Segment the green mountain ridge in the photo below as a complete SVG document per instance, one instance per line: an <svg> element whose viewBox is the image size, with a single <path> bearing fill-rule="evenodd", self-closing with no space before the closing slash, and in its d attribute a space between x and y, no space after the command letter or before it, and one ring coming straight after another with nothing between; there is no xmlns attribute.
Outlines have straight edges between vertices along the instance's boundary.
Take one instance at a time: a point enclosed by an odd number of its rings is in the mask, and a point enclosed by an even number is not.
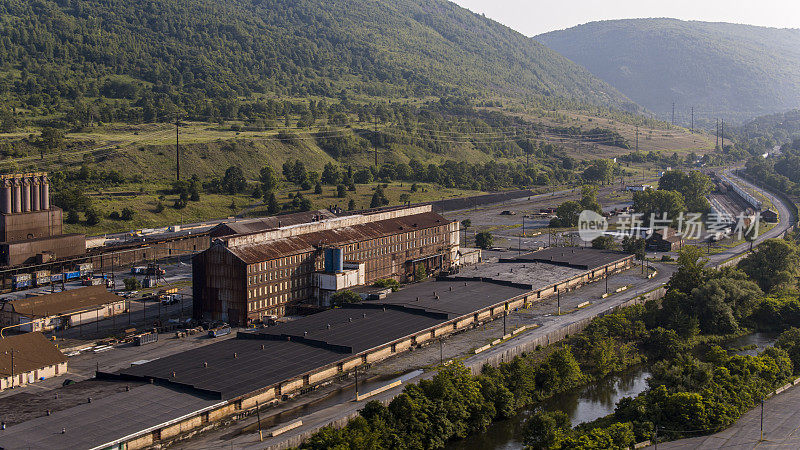
<svg viewBox="0 0 800 450"><path fill-rule="evenodd" d="M339 97L349 95L385 98L425 98L429 96L468 95L487 97L517 97L547 103L563 101L638 110L624 95L561 55L509 28L443 0L400 0L396 1L346 0L327 2L320 0L200 0L193 2L124 0L0 0L0 95L9 107L18 107L42 116L64 111L77 100L113 100L143 108L154 103L162 116L172 114L172 104L196 117L214 115L236 118L236 106L225 103L262 94L272 97Z"/></svg>
<svg viewBox="0 0 800 450"><path fill-rule="evenodd" d="M689 124L690 108L695 107L695 118L713 126L714 118L720 117L741 122L753 117L800 107L800 29L781 29L726 23L714 23L660 18L656 19L630 19L593 22L564 30L546 33L533 38L581 65L625 94L632 100L665 118L670 119L673 101L676 109L676 123Z"/></svg>

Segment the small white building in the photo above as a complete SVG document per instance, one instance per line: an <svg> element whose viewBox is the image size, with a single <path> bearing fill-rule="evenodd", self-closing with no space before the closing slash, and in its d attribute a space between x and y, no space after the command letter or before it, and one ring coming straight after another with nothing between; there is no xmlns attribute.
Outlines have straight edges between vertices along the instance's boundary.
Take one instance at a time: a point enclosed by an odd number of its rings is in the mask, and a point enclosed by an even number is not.
<svg viewBox="0 0 800 450"><path fill-rule="evenodd" d="M51 342L40 332L34 332L10 336L0 339L0 391L13 387L21 386L67 373L67 359L55 345Z"/></svg>
<svg viewBox="0 0 800 450"><path fill-rule="evenodd" d="M313 284L317 298L319 299L320 306L330 306L330 299L336 292L365 284L365 263L351 262L345 262L342 266L342 270L338 271L324 272L317 272L313 274Z"/></svg>
<svg viewBox="0 0 800 450"><path fill-rule="evenodd" d="M458 256L457 265L461 266L468 265L472 265L477 264L481 262L481 249L477 248L460 247L458 251Z"/></svg>

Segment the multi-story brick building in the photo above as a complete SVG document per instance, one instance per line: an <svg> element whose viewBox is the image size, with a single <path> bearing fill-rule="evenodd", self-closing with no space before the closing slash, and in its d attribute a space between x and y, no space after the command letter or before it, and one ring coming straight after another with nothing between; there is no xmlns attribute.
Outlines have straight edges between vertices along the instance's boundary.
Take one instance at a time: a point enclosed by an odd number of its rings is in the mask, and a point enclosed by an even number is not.
<svg viewBox="0 0 800 450"><path fill-rule="evenodd" d="M392 278L402 281L410 280L420 271L432 273L448 269L457 262L459 245L459 224L432 212L430 205L327 219L260 232L228 236L215 240L211 247L193 259L193 288L195 317L199 319L220 320L242 325L253 320L284 315L294 306L301 303L325 304L331 293L344 288L373 283L378 279Z"/></svg>

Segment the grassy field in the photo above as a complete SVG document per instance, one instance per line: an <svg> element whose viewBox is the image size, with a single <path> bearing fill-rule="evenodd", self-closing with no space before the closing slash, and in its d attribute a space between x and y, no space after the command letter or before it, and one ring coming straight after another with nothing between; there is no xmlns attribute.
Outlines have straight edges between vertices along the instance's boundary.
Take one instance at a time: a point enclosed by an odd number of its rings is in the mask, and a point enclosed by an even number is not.
<svg viewBox="0 0 800 450"><path fill-rule="evenodd" d="M236 216L245 217L255 217L268 215L267 210L261 199L255 199L248 195L201 194L199 202L189 202L185 208L176 210L173 206L178 195L167 195L163 192L169 188L168 184L151 184L143 185L129 184L107 190L86 192L92 199L92 203L102 216L100 222L93 226L88 226L83 223L83 214L79 224L65 224L65 232L74 232L92 235L129 231L145 228L153 228ZM410 192L411 183L389 183L384 190L387 199L393 204L400 203L399 197L403 194L408 194L412 202L420 202L475 195L476 191L443 188L419 182L417 192ZM364 209L369 207L376 184L369 185L356 185L356 192L347 191L347 198L337 198L335 186L323 186L323 194L314 194L313 190L301 191L304 197L310 199L314 209L325 209L334 204L346 209L351 198L356 202L356 209ZM113 210L118 212L127 207L133 209L136 213L131 221L112 220L108 216ZM283 204L289 200L288 195L298 191L290 185L285 185L276 194L279 203ZM156 212L156 206L160 201L165 208L160 212Z"/></svg>
<svg viewBox="0 0 800 450"><path fill-rule="evenodd" d="M715 150L715 137L696 129L694 133L687 129L675 126L667 129L640 127L638 131L639 137L639 149L643 152L656 151L668 154L677 153L682 156L692 152L701 155ZM612 119L592 116L572 111L558 111L559 120L545 115L538 115L530 113L519 113L518 116L535 123L539 123L550 126L573 126L588 130L599 127L609 129L617 132L627 140L633 149L636 139L636 126ZM571 138L565 138L551 134L546 134L542 136L549 141L556 142L563 146L569 155L577 159L595 159L599 157L610 158L628 154L631 150L609 145L587 143Z"/></svg>
<svg viewBox="0 0 800 450"><path fill-rule="evenodd" d="M72 144L69 150L47 153L42 160L38 154L17 158L0 160L0 171L11 172L38 170L53 171L68 168L74 170L87 163L96 169L120 172L125 178L142 180L136 183L129 182L112 188L86 191L102 217L99 224L89 227L82 223L66 225L66 231L97 234L196 222L216 218L266 215L266 209L261 200L242 195L201 194L200 202L191 202L183 209L172 208L177 196L166 194L176 173L175 126L170 124L107 124L77 132L68 133L65 138ZM269 165L279 173L285 161L302 160L308 170L321 172L325 164L343 165L318 146L313 135L320 127L290 131L297 137L290 142L279 138L279 130L261 131L237 131L213 123L187 122L180 127L181 179L196 175L203 181L222 176L229 166L242 168L247 181L254 184L262 167ZM456 144L442 153L428 152L412 145L393 144L379 150L379 161L406 162L416 159L426 164L454 160L472 163L512 161L494 157L466 144ZM713 142L707 135L690 133L680 128L660 129L640 129L640 149L685 154L692 151L702 154L713 149ZM518 113L528 120L549 125L578 125L585 129L603 127L616 130L632 142L635 128L629 124L572 112L558 111L558 121L546 115ZM410 183L390 183L385 194L392 204L397 204L401 194L409 194L412 203L475 194L479 192L420 184L424 188L413 194L409 192ZM347 192L347 198L337 198L334 186L325 186L322 196L313 194L313 190L303 192L316 209L336 205L345 208L352 197L358 209L368 207L375 185L358 185L356 192ZM608 158L631 152L617 147L582 143L553 136L543 137L564 147L569 154L577 159ZM614 180L631 183L657 179L662 168L650 163L629 165L623 162L624 180ZM348 157L345 164L359 167L373 165L373 151L364 151ZM117 221L107 218L110 213L128 207L137 212L131 221ZM277 194L279 203L287 203L289 193L298 191L296 186L284 183ZM0 139L21 139L37 131L26 128L13 134L0 135ZM163 203L164 210L156 213L156 204ZM357 131L368 124L353 124Z"/></svg>

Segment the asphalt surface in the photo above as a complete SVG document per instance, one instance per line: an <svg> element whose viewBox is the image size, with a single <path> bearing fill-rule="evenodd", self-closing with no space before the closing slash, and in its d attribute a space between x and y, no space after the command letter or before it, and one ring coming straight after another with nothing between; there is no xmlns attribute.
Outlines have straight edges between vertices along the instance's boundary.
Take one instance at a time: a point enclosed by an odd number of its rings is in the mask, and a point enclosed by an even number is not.
<svg viewBox="0 0 800 450"><path fill-rule="evenodd" d="M528 309L513 313L507 318L507 332L519 326L535 324L539 327L522 333L517 337L479 354L471 356L462 361L467 365L474 364L528 340L533 340L550 332L587 318L592 317L664 284L675 270L674 265L656 263L651 265L658 270L657 277L644 281L639 266L620 274L612 276L609 281L609 291L628 285L638 278L640 284L622 293L601 299L605 291L605 282L596 282L561 296L560 302L562 315L558 316L558 298L548 298ZM401 392L407 383L414 383L433 377L437 371L432 370L413 376L398 387L362 401L354 401L351 389L338 391L333 394L338 402L327 401L315 406L306 406L301 413L286 414L286 408L281 406L261 412L262 421L267 421L272 426L291 423L300 418L303 422L302 426L274 438L266 438L260 443L257 431L242 432L243 428L252 427L256 419L250 418L239 421L232 426L202 434L184 443L178 443L177 448L195 449L216 448L263 448L284 443L291 438L309 430L320 428L342 417L357 413L367 402L376 399L389 401ZM496 320L484 326L445 339L441 348L435 344L403 354L374 366L369 372L379 376L382 381L374 383L371 387L362 387L361 392L390 383L394 380L388 373L431 367L439 363L442 357L446 360L464 355L471 349L483 345L503 335L503 320ZM586 301L592 302L589 306L578 309L577 305ZM281 416L276 420L275 415Z"/></svg>
<svg viewBox="0 0 800 450"><path fill-rule="evenodd" d="M785 449L800 449L800 407L800 389L795 387L764 401L763 432L763 440L761 436L761 407L757 407L745 414L731 427L721 432L711 435L657 444L659 448L668 449L749 449L759 448L770 449L776 448ZM656 447L650 445L651 450Z"/></svg>
<svg viewBox="0 0 800 450"><path fill-rule="evenodd" d="M351 380L342 380L321 389L265 410L261 413L265 428L302 418L303 426L275 438L258 441L258 432L241 430L249 425L252 429L255 418L242 420L228 427L202 434L178 446L182 448L262 448L282 442L302 432L319 428L341 418L358 412L368 400L379 399L389 400L403 391L403 385L361 402L353 402L353 386ZM659 273L651 280L633 280L639 268L612 277L609 283L610 291L622 285L634 285L632 289L605 299L600 298L605 291L605 283L601 281L561 296L562 315L557 315L556 298L549 298L524 311L516 312L507 319L509 330L521 325L539 325L534 329L526 332L481 354L469 357L464 362L468 364L500 352L527 339L532 340L551 331L600 313L666 283L676 267L672 264L650 263ZM102 353L86 352L70 359L69 375L48 380L19 389L0 393L0 398L26 391L47 391L59 386L65 378L79 380L91 378L98 367L107 372L129 367L132 361L155 359L219 340L196 336L178 340L166 334L158 343L142 347L123 345ZM374 366L367 375L375 378L361 384L361 392L389 383L402 374L419 367L429 367L438 363L441 358L448 359L457 357L502 335L504 321L496 320L483 327L464 332L445 340L443 346L432 345L406 353ZM508 201L503 205L493 205L477 214L483 216L478 222L492 223L500 218L509 225L522 222L520 216L498 216L502 209L527 208L551 203L555 204L578 193L572 190ZM760 238L759 241L782 234L794 220L786 220L791 214L788 208L772 195L765 193L777 208L782 222ZM708 257L710 265L716 265L749 249L749 242ZM413 372L404 376L403 384L434 376L435 370L422 373ZM523 239L522 248L530 248L544 243L546 236ZM576 305L586 301L592 302L589 306L577 310ZM147 319L157 314L151 309L147 310ZM731 178L742 184L749 184L730 174ZM488 252L487 256L497 256L503 253ZM134 319L141 310L134 310L131 315ZM114 320L128 321L124 315ZM190 310L183 310L184 317L190 315ZM476 211L464 211L465 217ZM153 301L150 308L159 306Z"/></svg>

